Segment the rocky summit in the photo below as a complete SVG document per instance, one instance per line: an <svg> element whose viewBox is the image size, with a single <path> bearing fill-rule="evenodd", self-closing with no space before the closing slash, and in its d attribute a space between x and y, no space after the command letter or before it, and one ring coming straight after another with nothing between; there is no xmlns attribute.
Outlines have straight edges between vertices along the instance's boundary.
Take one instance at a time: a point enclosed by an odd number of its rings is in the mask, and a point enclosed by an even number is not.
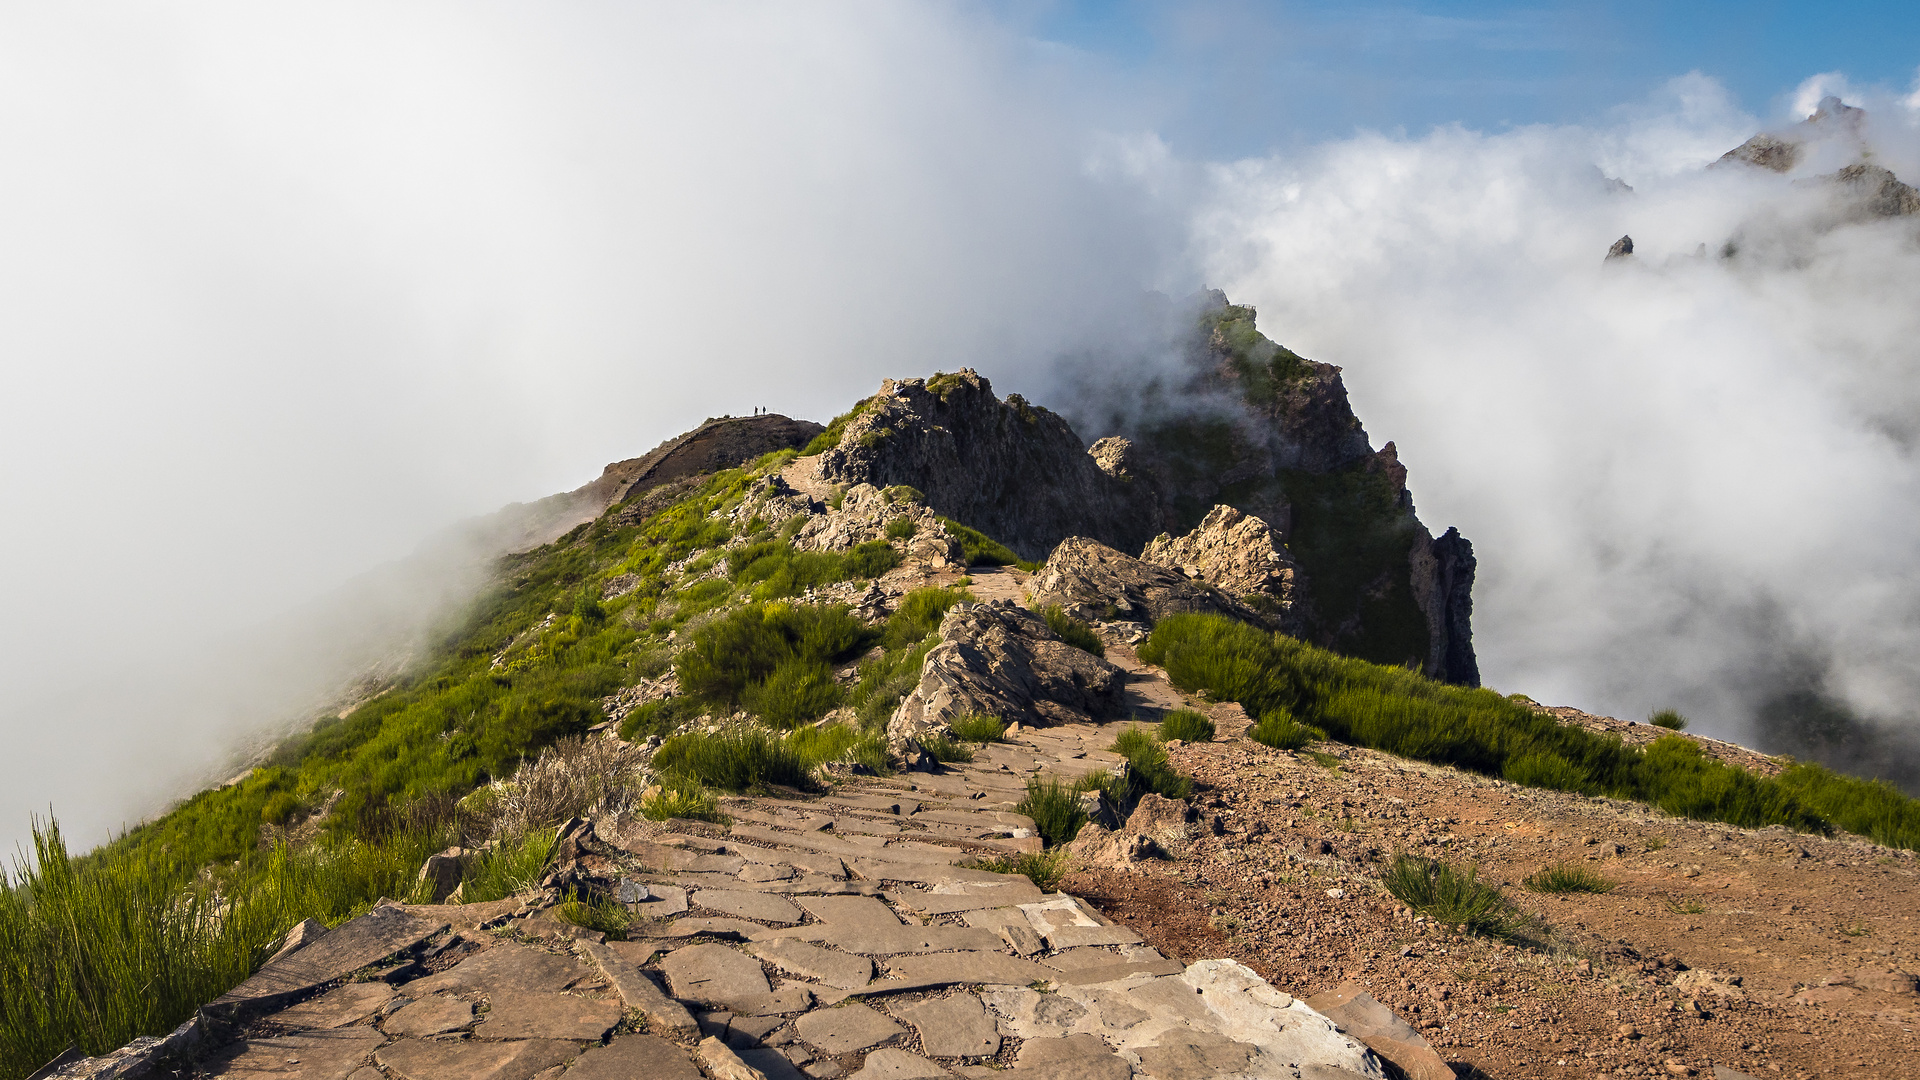
<svg viewBox="0 0 1920 1080"><path fill-rule="evenodd" d="M50 832L0 905L0 1070L22 1077L280 1077L337 1080L801 1080L1032 1077L1119 1080L1905 1075L1920 1067L1920 930L1913 925L1920 805L1882 786L1687 733L1677 713L1624 722L1479 688L1470 622L1475 556L1465 538L1421 524L1394 444L1372 449L1333 367L1296 357L1253 329L1254 313L1212 294L1197 303L1180 366L1139 392L1160 404L1093 437L972 371L892 380L827 426L770 415L711 421L514 521L490 590L430 654L275 749L251 771L78 860Z"/></svg>

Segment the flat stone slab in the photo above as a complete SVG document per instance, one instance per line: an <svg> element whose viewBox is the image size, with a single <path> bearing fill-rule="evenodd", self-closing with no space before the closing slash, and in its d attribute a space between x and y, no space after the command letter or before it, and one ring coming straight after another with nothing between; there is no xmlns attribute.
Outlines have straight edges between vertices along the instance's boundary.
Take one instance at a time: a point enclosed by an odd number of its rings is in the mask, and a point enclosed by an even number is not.
<svg viewBox="0 0 1920 1080"><path fill-rule="evenodd" d="M407 984L408 995L417 997L444 991L558 992L591 974L586 968L571 958L504 941L483 953L469 957L446 971Z"/></svg>
<svg viewBox="0 0 1920 1080"><path fill-rule="evenodd" d="M372 1015L386 1005L397 993L391 985L381 982L345 983L317 997L282 1010L268 1017L272 1022L291 1029L329 1029L349 1026Z"/></svg>
<svg viewBox="0 0 1920 1080"><path fill-rule="evenodd" d="M965 882L936 886L932 891L910 890L889 890L882 894L898 905L923 914L944 914L1038 902L1044 894L1024 876L1003 883L987 882Z"/></svg>
<svg viewBox="0 0 1920 1080"><path fill-rule="evenodd" d="M891 977L871 983L861 991L868 994L888 993L955 985L1006 985L1023 987L1038 981L1053 981L1059 974L1035 963L998 952L974 951L905 956L890 961Z"/></svg>
<svg viewBox="0 0 1920 1080"><path fill-rule="evenodd" d="M722 1006L752 1006L771 993L771 987L758 961L739 951L720 944L699 944L682 948L667 954L659 965L668 977L675 998Z"/></svg>
<svg viewBox="0 0 1920 1080"><path fill-rule="evenodd" d="M687 890L683 888L649 883L647 887L651 898L629 906L636 916L647 919L664 917L681 914L688 910L688 899Z"/></svg>
<svg viewBox="0 0 1920 1080"><path fill-rule="evenodd" d="M822 948L791 939L755 943L750 949L753 954L787 972L843 989L857 989L872 980L873 962L866 957Z"/></svg>
<svg viewBox="0 0 1920 1080"><path fill-rule="evenodd" d="M652 1035L635 1034L617 1037L610 1044L588 1048L564 1074L570 1080L703 1080L687 1051Z"/></svg>
<svg viewBox="0 0 1920 1080"><path fill-rule="evenodd" d="M1085 1033L1054 1039L1030 1039L1023 1043L1011 1074L1021 1077L1045 1078L1049 1080L1130 1080L1133 1074L1131 1065L1113 1052L1098 1035ZM1165 1076L1155 1073L1156 1080L1209 1080L1220 1073L1206 1073L1199 1076Z"/></svg>
<svg viewBox="0 0 1920 1080"><path fill-rule="evenodd" d="M269 963L237 987L203 1007L203 1013L216 1020L239 1021L275 1011L320 986L414 948L449 926L445 922L419 917L394 906L382 906L340 925L318 940Z"/></svg>
<svg viewBox="0 0 1920 1080"><path fill-rule="evenodd" d="M447 923L457 929L479 929L503 920L519 912L523 906L523 901L515 896L504 899L470 904L408 905L396 905L411 914L434 921Z"/></svg>
<svg viewBox="0 0 1920 1080"><path fill-rule="evenodd" d="M416 1037L425 1037L460 1030L473 1022L474 1009L471 1003L449 995L436 994L407 1004L386 1018L382 1025L389 1034Z"/></svg>
<svg viewBox="0 0 1920 1080"><path fill-rule="evenodd" d="M919 1034L924 1052L935 1057L989 1057L998 1052L1001 1042L997 1020L989 1015L980 1000L970 993L959 993L939 998L931 998L895 1010Z"/></svg>
<svg viewBox="0 0 1920 1080"><path fill-rule="evenodd" d="M922 1057L904 1050L883 1048L867 1055L862 1069L852 1074L851 1080L936 1080L953 1077L953 1073Z"/></svg>
<svg viewBox="0 0 1920 1080"><path fill-rule="evenodd" d="M697 1023L684 1006L666 995L640 968L654 956L654 949L627 942L603 944L587 942L582 946L627 1008L639 1011L646 1017L650 1029L686 1036L698 1032Z"/></svg>
<svg viewBox="0 0 1920 1080"><path fill-rule="evenodd" d="M709 935L744 940L765 931L766 927L760 924L735 918L689 918L674 919L663 929L666 937L686 937Z"/></svg>
<svg viewBox="0 0 1920 1080"><path fill-rule="evenodd" d="M855 930L886 930L901 927L901 921L885 903L872 897L847 896L812 896L799 898L798 903L822 922Z"/></svg>
<svg viewBox="0 0 1920 1080"><path fill-rule="evenodd" d="M869 1048L903 1033L905 1029L878 1011L863 1004L854 1003L807 1013L795 1022L795 1029L803 1040L828 1054L839 1055Z"/></svg>
<svg viewBox="0 0 1920 1080"><path fill-rule="evenodd" d="M278 1037L245 1039L226 1048L205 1065L207 1076L245 1078L264 1077L297 1077L301 1080L344 1080L361 1067L386 1040L379 1032L367 1027L343 1027L331 1030L304 1031Z"/></svg>
<svg viewBox="0 0 1920 1080"><path fill-rule="evenodd" d="M760 891L710 890L696 892L691 898L692 905L728 915L762 922L781 923L796 923L802 920L802 913L794 904L780 896Z"/></svg>
<svg viewBox="0 0 1920 1080"><path fill-rule="evenodd" d="M549 1068L564 1063L580 1054L577 1042L541 1039L505 1042L442 1039L438 1040L400 1040L375 1052L375 1060L394 1075L409 1080L528 1080Z"/></svg>
<svg viewBox="0 0 1920 1080"><path fill-rule="evenodd" d="M589 999L565 993L526 993L499 991L489 994L491 1010L475 1031L476 1037L486 1039L558 1039L592 1041L603 1039L622 1019L623 1009L619 1002Z"/></svg>

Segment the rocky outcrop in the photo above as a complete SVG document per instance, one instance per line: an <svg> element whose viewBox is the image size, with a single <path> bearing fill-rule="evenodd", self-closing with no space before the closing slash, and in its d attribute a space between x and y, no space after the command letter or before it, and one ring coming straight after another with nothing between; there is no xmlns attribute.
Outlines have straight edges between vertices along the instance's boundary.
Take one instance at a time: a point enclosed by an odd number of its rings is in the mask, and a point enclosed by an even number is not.
<svg viewBox="0 0 1920 1080"><path fill-rule="evenodd" d="M1609 248L1606 256L1607 260L1627 258L1634 254L1634 245L1630 235L1624 235Z"/></svg>
<svg viewBox="0 0 1920 1080"><path fill-rule="evenodd" d="M1164 532L1147 544L1140 558L1145 562L1165 567L1219 589L1286 629L1291 628L1296 586L1296 569L1292 558L1266 521L1226 505L1216 505L1195 529L1179 538Z"/></svg>
<svg viewBox="0 0 1920 1080"><path fill-rule="evenodd" d="M1251 621L1262 621L1261 616L1223 593L1175 569L1128 556L1094 540L1075 536L1060 543L1033 579L1032 604L1037 610L1057 606L1067 615L1082 622L1121 621L1153 623L1175 614L1222 614Z"/></svg>
<svg viewBox="0 0 1920 1080"><path fill-rule="evenodd" d="M1270 534L1250 559L1281 552L1288 561L1287 581L1243 592L1227 577L1199 576L1252 605L1287 631L1321 646L1376 662L1419 665L1430 674L1469 669L1470 662L1441 663L1439 656L1472 657L1466 607L1432 603L1433 566L1432 535L1418 519L1393 443L1376 452L1348 399L1339 367L1309 360L1275 343L1256 329L1256 312L1212 290L1188 302L1193 331L1175 344L1185 366L1157 366L1138 385L1115 388L1111 369L1100 370L1101 384L1079 388L1105 410L1088 421L1132 440L1123 448L1095 448L1144 478L1159 495L1168 539L1197 529L1196 543L1215 544L1219 523L1207 521L1223 505L1264 524ZM1471 566L1455 559L1447 587L1471 592ZM1194 561L1160 545L1148 561L1192 568Z"/></svg>
<svg viewBox="0 0 1920 1080"><path fill-rule="evenodd" d="M1908 216L1920 213L1920 192L1899 180L1895 174L1880 166L1856 162L1823 179L1832 184L1845 213L1854 220Z"/></svg>
<svg viewBox="0 0 1920 1080"><path fill-rule="evenodd" d="M1470 542L1451 527L1439 538L1428 542L1427 551L1431 561L1414 558L1416 597L1428 619L1431 642L1427 670L1430 677L1471 688L1481 684L1471 640L1472 585L1477 565Z"/></svg>
<svg viewBox="0 0 1920 1080"><path fill-rule="evenodd" d="M897 744L925 732L944 730L953 718L975 713L992 715L1010 723L1041 726L1112 716L1119 705L1126 676L1120 669L1102 659L1058 639L1040 616L1004 600L987 603L957 605L946 614L939 629L940 642L928 653L918 685L898 707L888 726L889 739Z"/></svg>
<svg viewBox="0 0 1920 1080"><path fill-rule="evenodd" d="M841 485L869 484L879 489L910 486L929 509L986 533L1026 559L1041 560L1060 540L1073 535L1090 536L1125 550L1135 550L1159 529L1158 497L1126 469L1128 448L1109 442L1094 456L1061 416L1014 395L997 399L988 381L970 369L926 379L887 380L845 426L839 444L821 453L814 472L824 482Z"/></svg>
<svg viewBox="0 0 1920 1080"><path fill-rule="evenodd" d="M845 491L837 507L815 505L811 518L793 534L793 545L800 550L845 551L861 543L888 538L888 528L903 529L897 522L911 522L911 533L903 540L906 557L925 560L933 567L962 563L963 555L960 542L949 534L937 515L921 499L919 493L892 489L884 491L868 484L859 484ZM783 509L787 504L776 500L769 505ZM769 484L780 484L778 476L769 478ZM745 505L753 505L751 497Z"/></svg>

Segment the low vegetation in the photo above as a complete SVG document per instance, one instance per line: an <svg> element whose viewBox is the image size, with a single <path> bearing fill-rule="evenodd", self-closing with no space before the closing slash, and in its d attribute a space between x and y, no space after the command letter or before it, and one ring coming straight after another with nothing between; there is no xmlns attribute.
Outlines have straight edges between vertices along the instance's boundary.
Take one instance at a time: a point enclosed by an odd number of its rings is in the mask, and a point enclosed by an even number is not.
<svg viewBox="0 0 1920 1080"><path fill-rule="evenodd" d="M683 693L722 716L743 708L778 727L791 727L818 718L841 703L842 692L832 668L870 648L876 634L841 605L814 605L771 602L748 604L701 628L673 664Z"/></svg>
<svg viewBox="0 0 1920 1080"><path fill-rule="evenodd" d="M1654 726L1669 730L1678 731L1684 730L1688 725L1688 719L1674 709L1658 710L1648 717L1648 723Z"/></svg>
<svg viewBox="0 0 1920 1080"><path fill-rule="evenodd" d="M1105 655L1104 645L1088 625L1068 616L1059 605L1050 605L1043 610L1042 615L1050 631L1067 644L1101 657Z"/></svg>
<svg viewBox="0 0 1920 1080"><path fill-rule="evenodd" d="M1477 866L1459 867L1446 862L1401 853L1394 855L1382 881L1389 893L1416 912L1465 932L1505 940L1518 939L1530 929L1529 921L1499 889L1479 880Z"/></svg>
<svg viewBox="0 0 1920 1080"><path fill-rule="evenodd" d="M553 915L562 922L603 933L611 940L624 940L634 920L631 911L624 905L604 895L572 891L553 908Z"/></svg>
<svg viewBox="0 0 1920 1080"><path fill-rule="evenodd" d="M948 531L961 542L966 565L1007 566L1011 565L1030 573L1037 571L1042 563L1020 559L1015 552L977 530L942 516L941 521Z"/></svg>
<svg viewBox="0 0 1920 1080"><path fill-rule="evenodd" d="M1161 738L1166 741L1207 742L1215 738L1216 728L1212 720L1193 710L1180 709L1169 712L1160 723Z"/></svg>
<svg viewBox="0 0 1920 1080"><path fill-rule="evenodd" d="M1057 892L1066 874L1065 852L1059 848L1039 853L1012 854L972 860L961 865L966 868L1005 874L1017 874L1025 876L1044 892Z"/></svg>
<svg viewBox="0 0 1920 1080"><path fill-rule="evenodd" d="M814 773L816 763L780 735L757 725L742 724L714 732L705 731L685 732L668 738L653 757L653 768L660 777L694 781L704 786L736 793L763 791L775 787L805 790L818 788Z"/></svg>
<svg viewBox="0 0 1920 1080"><path fill-rule="evenodd" d="M1883 784L1840 776L1817 766L1795 765L1780 777L1761 777L1707 756L1694 741L1674 733L1641 748L1558 721L1494 692L1436 683L1406 669L1356 660L1218 616L1180 615L1161 621L1140 653L1143 660L1165 667L1178 687L1241 703L1278 746L1299 736L1288 724L1311 724L1341 741L1453 766L1522 784L1643 801L1677 816L1757 828L1777 824L1804 831L1827 832L1837 825L1892 846L1920 846L1920 804Z"/></svg>
<svg viewBox="0 0 1920 1080"><path fill-rule="evenodd" d="M955 719L950 726L953 736L958 739L979 743L988 743L1002 741L1007 729L1007 724L999 718L979 713L973 713Z"/></svg>
<svg viewBox="0 0 1920 1080"><path fill-rule="evenodd" d="M1324 741L1327 737L1326 732L1313 726L1299 723L1287 709L1276 707L1265 712L1258 722L1249 729L1248 734L1250 738L1267 746L1284 750L1298 750L1315 741Z"/></svg>
<svg viewBox="0 0 1920 1080"><path fill-rule="evenodd" d="M1053 847L1072 841L1088 820L1076 791L1056 777L1043 776L1029 779L1026 794L1016 806L1015 811L1032 819L1046 846Z"/></svg>
<svg viewBox="0 0 1920 1080"><path fill-rule="evenodd" d="M1612 891L1618 884L1592 868L1576 862L1564 862L1545 867L1523 879L1522 885L1530 891L1553 894L1582 893L1601 894Z"/></svg>
<svg viewBox="0 0 1920 1080"><path fill-rule="evenodd" d="M939 734L923 734L917 740L924 751L940 763L959 763L972 762L975 752L964 742Z"/></svg>
<svg viewBox="0 0 1920 1080"><path fill-rule="evenodd" d="M1127 759L1127 767L1123 774L1107 784L1104 790L1123 821L1144 796L1150 793L1182 801L1191 793L1191 780L1172 767L1163 745L1146 726L1134 725L1123 730L1109 748Z"/></svg>

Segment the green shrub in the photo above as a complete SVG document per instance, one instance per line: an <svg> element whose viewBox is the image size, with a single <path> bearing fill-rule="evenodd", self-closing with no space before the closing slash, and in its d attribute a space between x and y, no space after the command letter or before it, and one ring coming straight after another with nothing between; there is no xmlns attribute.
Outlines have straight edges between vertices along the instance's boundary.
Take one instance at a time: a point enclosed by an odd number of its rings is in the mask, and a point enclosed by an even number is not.
<svg viewBox="0 0 1920 1080"><path fill-rule="evenodd" d="M1016 805L1016 812L1031 818L1046 846L1051 847L1072 841L1087 820L1077 794L1057 778L1048 776L1029 778L1025 797Z"/></svg>
<svg viewBox="0 0 1920 1080"><path fill-rule="evenodd" d="M1524 887L1535 892L1562 894L1567 893L1585 893L1602 894L1614 890L1619 883L1607 878L1591 868L1577 862L1564 862L1543 868L1523 880Z"/></svg>
<svg viewBox="0 0 1920 1080"><path fill-rule="evenodd" d="M1248 736L1258 742L1276 749L1297 750L1311 742L1327 740L1327 734L1319 728L1299 723L1286 709L1277 707L1263 714L1260 720L1248 730Z"/></svg>
<svg viewBox="0 0 1920 1080"><path fill-rule="evenodd" d="M977 530L942 516L941 521L951 535L960 540L966 565L1015 566L1029 573L1036 572L1042 564L1038 562L1022 560L1010 549Z"/></svg>
<svg viewBox="0 0 1920 1080"><path fill-rule="evenodd" d="M603 933L612 940L624 940L634 920L631 911L624 905L611 898L590 893L583 896L577 891L569 891L565 898L554 907L553 914L559 921Z"/></svg>
<svg viewBox="0 0 1920 1080"><path fill-rule="evenodd" d="M1832 826L1802 797L1817 785L1796 786L1781 778L1764 778L1707 757L1692 740L1669 735L1643 749L1626 747L1620 739L1571 726L1494 692L1436 683L1406 669L1344 657L1219 616L1179 615L1161 621L1140 651L1141 660L1165 667L1176 687L1239 702L1262 721L1251 734L1275 746L1300 741L1297 715L1341 741L1535 785L1644 801L1674 815L1751 827L1779 824L1806 831L1828 831Z"/></svg>
<svg viewBox="0 0 1920 1080"><path fill-rule="evenodd" d="M643 816L649 819L662 821L674 818L708 821L721 824L729 823L730 819L720 812L717 800L699 781L689 774L663 776L660 783L641 800L640 809Z"/></svg>
<svg viewBox="0 0 1920 1080"><path fill-rule="evenodd" d="M870 645L873 635L844 605L750 604L695 632L692 644L676 658L675 667L683 693L719 711L728 712L744 706L785 727L823 715L839 703L840 689L831 676L830 664L844 660Z"/></svg>
<svg viewBox="0 0 1920 1080"><path fill-rule="evenodd" d="M1516 784L1569 791L1581 791L1591 794L1585 772L1566 759L1551 751L1537 751L1510 758L1501 770L1503 778Z"/></svg>
<svg viewBox="0 0 1920 1080"><path fill-rule="evenodd" d="M1675 710L1666 709L1654 712L1649 716L1648 723L1654 726L1676 731L1684 730L1688 725L1687 718Z"/></svg>
<svg viewBox="0 0 1920 1080"><path fill-rule="evenodd" d="M923 734L916 738L922 748L937 761L944 763L964 763L973 761L974 752L966 743L938 734Z"/></svg>
<svg viewBox="0 0 1920 1080"><path fill-rule="evenodd" d="M1064 642L1098 656L1104 657L1104 646L1090 627L1066 615L1059 605L1050 605L1043 610L1042 615L1049 629Z"/></svg>
<svg viewBox="0 0 1920 1080"><path fill-rule="evenodd" d="M1214 722L1197 711L1181 709L1169 712L1161 721L1161 736L1164 741L1209 742L1215 737L1216 729Z"/></svg>
<svg viewBox="0 0 1920 1080"><path fill-rule="evenodd" d="M1509 940L1519 937L1526 928L1526 919L1499 890L1478 880L1478 867L1457 868L1445 862L1396 853L1382 882L1391 894L1417 912L1470 933Z"/></svg>
<svg viewBox="0 0 1920 1080"><path fill-rule="evenodd" d="M849 578L877 578L902 564L903 556L884 540L873 540L856 545L846 556L845 566Z"/></svg>
<svg viewBox="0 0 1920 1080"><path fill-rule="evenodd" d="M990 715L979 713L971 713L956 719L950 724L953 737L971 742L988 743L1001 741L1005 736L1007 724L998 718Z"/></svg>
<svg viewBox="0 0 1920 1080"><path fill-rule="evenodd" d="M891 540L908 540L916 534L918 524L911 517L898 517L889 521L885 530L885 535Z"/></svg>
<svg viewBox="0 0 1920 1080"><path fill-rule="evenodd" d="M1838 774L1818 764L1792 764L1778 781L1804 805L1850 832L1871 838L1880 844L1912 850L1920 850L1920 801L1906 796L1884 780L1870 780Z"/></svg>
<svg viewBox="0 0 1920 1080"><path fill-rule="evenodd" d="M971 860L961 864L963 868L982 870L994 873L1024 875L1044 892L1057 892L1065 876L1066 864L1064 851L1056 849L1039 853L1010 854Z"/></svg>
<svg viewBox="0 0 1920 1080"><path fill-rule="evenodd" d="M707 786L738 793L778 786L810 790L816 787L810 763L788 742L769 730L754 726L736 726L717 732L685 732L667 739L653 756L653 769L663 777L685 776Z"/></svg>

